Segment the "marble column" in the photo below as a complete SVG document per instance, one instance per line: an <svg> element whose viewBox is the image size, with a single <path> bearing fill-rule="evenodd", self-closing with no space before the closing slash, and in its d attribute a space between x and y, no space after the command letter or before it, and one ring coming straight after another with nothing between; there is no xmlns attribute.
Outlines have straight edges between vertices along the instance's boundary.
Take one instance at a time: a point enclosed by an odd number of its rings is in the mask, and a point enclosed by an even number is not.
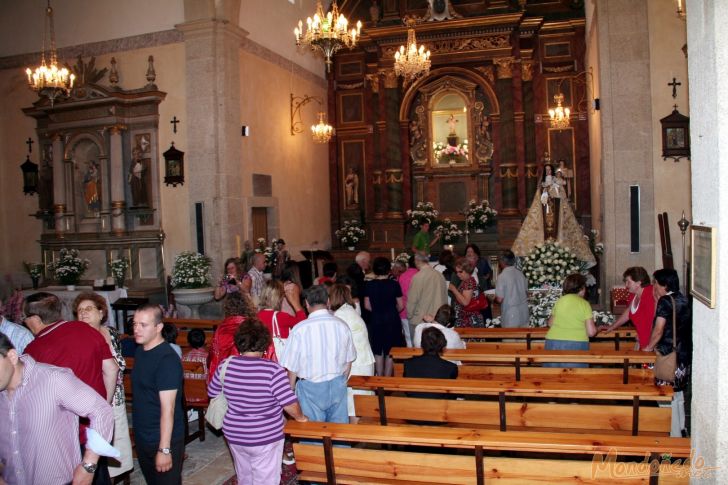
<svg viewBox="0 0 728 485"><path fill-rule="evenodd" d="M124 216L125 203L124 190L124 182L126 178L123 166L122 138L121 132L125 127L118 125L110 127L110 171L113 175L111 178L111 229L113 233L118 236L123 235L126 230Z"/></svg>
<svg viewBox="0 0 728 485"><path fill-rule="evenodd" d="M53 163L53 195L54 207L55 231L56 237L63 238L66 231L66 226L65 215L67 208L66 199L65 174L64 163L63 142L61 134L53 134L52 139Z"/></svg>

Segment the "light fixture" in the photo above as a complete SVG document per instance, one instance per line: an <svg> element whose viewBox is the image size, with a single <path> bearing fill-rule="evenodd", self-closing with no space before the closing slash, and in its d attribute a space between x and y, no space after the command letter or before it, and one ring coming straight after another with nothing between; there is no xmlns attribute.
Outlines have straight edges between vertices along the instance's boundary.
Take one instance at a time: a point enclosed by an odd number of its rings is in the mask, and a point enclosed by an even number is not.
<svg viewBox="0 0 728 485"><path fill-rule="evenodd" d="M686 18L685 6L683 0L675 0L676 2L676 13L678 17L682 20L685 20Z"/></svg>
<svg viewBox="0 0 728 485"><path fill-rule="evenodd" d="M564 99L564 95L560 92L554 95L554 100L557 104L556 108L549 109L551 128L562 129L568 128L570 124L570 109L562 107L562 103Z"/></svg>
<svg viewBox="0 0 728 485"><path fill-rule="evenodd" d="M323 144L328 143L332 136L334 132L334 128L326 122L326 116L324 112L319 112L319 119L318 124L311 126L312 135L315 142Z"/></svg>
<svg viewBox="0 0 728 485"><path fill-rule="evenodd" d="M291 121L290 132L292 136L303 131L303 123L301 119L301 108L314 100L323 108L323 102L321 97L305 95L303 96L294 96L292 92L290 95L290 117ZM311 126L312 135L315 142L320 143L326 143L330 140L334 133L334 128L327 123L325 113L319 110L319 117L318 124Z"/></svg>
<svg viewBox="0 0 728 485"><path fill-rule="evenodd" d="M56 98L60 96L68 96L75 80L75 75L70 73L66 68L59 68L57 58L55 39L53 15L53 10L50 5L50 0L48 0L45 19L41 57L41 65L32 70L27 67L26 72L30 88L39 93L39 95L48 97L52 107ZM49 57L49 63L47 63L46 56L46 33L49 33L50 42Z"/></svg>
<svg viewBox="0 0 728 485"><path fill-rule="evenodd" d="M38 191L39 169L38 165L29 160L29 154L24 162L20 167L22 171L23 179L23 192L27 195L32 195Z"/></svg>
<svg viewBox="0 0 728 485"><path fill-rule="evenodd" d="M425 46L421 45L418 49L414 27L416 20L410 17L406 21L408 27L407 40L407 46L400 46L400 49L395 54L394 70L396 75L403 77L405 85L421 76L425 75L429 72L431 64L429 50L425 51Z"/></svg>
<svg viewBox="0 0 728 485"><path fill-rule="evenodd" d="M313 18L307 17L307 32L303 32L303 23L299 20L298 25L294 30L297 45L308 45L313 51L320 50L325 57L327 72L330 72L332 62L331 58L341 47L354 48L361 31L361 21L357 21L356 28L348 29L348 21L344 15L339 13L336 0L334 0L330 11L324 15L321 0L317 0L317 8Z"/></svg>

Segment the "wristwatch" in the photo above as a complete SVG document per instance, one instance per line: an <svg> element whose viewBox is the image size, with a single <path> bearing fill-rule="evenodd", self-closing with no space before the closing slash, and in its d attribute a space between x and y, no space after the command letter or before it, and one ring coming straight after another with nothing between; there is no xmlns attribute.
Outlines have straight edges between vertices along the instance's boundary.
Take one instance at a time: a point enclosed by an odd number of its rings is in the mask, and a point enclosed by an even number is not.
<svg viewBox="0 0 728 485"><path fill-rule="evenodd" d="M93 463L82 463L82 466L87 473L93 474L96 472L97 468L97 464Z"/></svg>
<svg viewBox="0 0 728 485"><path fill-rule="evenodd" d="M158 452L160 452L163 454L167 455L171 454L171 449L169 448L160 448L159 447Z"/></svg>

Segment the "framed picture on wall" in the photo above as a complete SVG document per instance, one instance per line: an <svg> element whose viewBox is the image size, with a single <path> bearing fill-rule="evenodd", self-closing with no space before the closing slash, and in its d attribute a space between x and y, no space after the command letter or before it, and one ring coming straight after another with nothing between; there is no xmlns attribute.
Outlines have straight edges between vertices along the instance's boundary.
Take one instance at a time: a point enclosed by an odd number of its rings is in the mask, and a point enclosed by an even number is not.
<svg viewBox="0 0 728 485"><path fill-rule="evenodd" d="M663 159L672 158L675 162L684 157L690 159L689 117L683 115L675 108L670 115L661 119L660 121L662 128L662 143Z"/></svg>
<svg viewBox="0 0 728 485"><path fill-rule="evenodd" d="M715 285L716 277L717 241L717 229L713 227L701 226L691 226L691 256L690 293L697 299L709 307L714 309L716 301L716 289Z"/></svg>

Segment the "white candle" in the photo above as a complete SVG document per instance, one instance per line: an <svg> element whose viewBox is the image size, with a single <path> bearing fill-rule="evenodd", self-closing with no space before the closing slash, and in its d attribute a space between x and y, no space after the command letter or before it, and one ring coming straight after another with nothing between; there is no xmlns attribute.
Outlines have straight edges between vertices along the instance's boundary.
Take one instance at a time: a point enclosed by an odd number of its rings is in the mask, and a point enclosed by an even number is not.
<svg viewBox="0 0 728 485"><path fill-rule="evenodd" d="M394 261L395 259L395 250L392 246L391 251L391 260Z"/></svg>
<svg viewBox="0 0 728 485"><path fill-rule="evenodd" d="M236 257L239 257L241 254L241 239L239 235L236 235Z"/></svg>

